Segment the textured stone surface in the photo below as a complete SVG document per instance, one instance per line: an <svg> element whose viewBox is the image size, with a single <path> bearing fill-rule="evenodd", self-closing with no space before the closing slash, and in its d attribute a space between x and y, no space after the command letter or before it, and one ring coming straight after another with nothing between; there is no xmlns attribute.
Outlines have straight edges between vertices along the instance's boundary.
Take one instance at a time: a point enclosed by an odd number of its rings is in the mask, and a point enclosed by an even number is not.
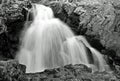
<svg viewBox="0 0 120 81"><path fill-rule="evenodd" d="M44 5L46 5L50 6L53 10L55 14L55 17L57 17L61 19L63 21L68 24L75 33L75 34L80 35L84 35L92 45L94 47L100 51L104 50L106 52L103 52L103 53L108 55L110 58L116 62L119 62L120 60L120 41L119 43L120 37L120 29L119 25L120 13L120 5L119 0L84 0L80 0L76 2L77 1L73 0L73 2L71 2L68 0L68 2L62 1L64 2L51 2ZM115 52L110 52L113 51Z"/></svg>
<svg viewBox="0 0 120 81"><path fill-rule="evenodd" d="M44 72L38 73L29 73L24 75L19 78L19 81L24 81L22 80L27 81L113 81L111 80L116 81L118 80L115 75L111 74L113 73L101 72L91 73L91 69L84 65L81 65L79 64L77 65L72 66L74 65L67 65L63 67L53 69L49 70L45 70Z"/></svg>
<svg viewBox="0 0 120 81"><path fill-rule="evenodd" d="M53 10L55 14L56 15L54 16L59 18L70 26L73 31L78 35L82 35L86 36L86 37L93 47L94 47L100 51L104 54L106 55L107 59L106 59L109 64L115 69L116 65L120 65L119 60L120 62L120 41L119 43L120 37L120 29L119 25L120 17L120 1L118 0L80 0L76 2L76 0L73 0L73 2L71 2L68 0L68 2L62 1L64 2L51 2L44 5L46 5L50 6Z"/></svg>
<svg viewBox="0 0 120 81"><path fill-rule="evenodd" d="M16 54L16 52L18 49L19 43L20 33L23 28L24 24L24 23L26 20L27 11L26 9L30 8L30 2L29 4L28 0L1 0L0 5L0 55L1 55L7 58L14 58Z"/></svg>
<svg viewBox="0 0 120 81"><path fill-rule="evenodd" d="M17 61L13 60L8 60L10 61L0 61L0 81L18 81L20 75L24 74L25 72L26 67L24 65L20 65Z"/></svg>
<svg viewBox="0 0 120 81"><path fill-rule="evenodd" d="M45 71L36 73L25 73L25 68L26 68L25 66L18 63L18 62L14 60L11 60L7 61L0 61L0 81L119 81L119 80L114 73L110 72L109 73L107 72L98 72L92 73L92 70L86 66L81 64L73 65L65 65L67 66L51 69L46 69Z"/></svg>

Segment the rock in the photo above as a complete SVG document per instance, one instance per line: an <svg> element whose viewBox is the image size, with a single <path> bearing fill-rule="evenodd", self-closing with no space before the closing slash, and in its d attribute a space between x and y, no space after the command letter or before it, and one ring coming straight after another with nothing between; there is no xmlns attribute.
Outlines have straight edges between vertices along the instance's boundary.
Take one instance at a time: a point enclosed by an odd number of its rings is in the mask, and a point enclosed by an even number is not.
<svg viewBox="0 0 120 81"><path fill-rule="evenodd" d="M32 6L30 6L31 2L30 4L29 0L24 0L26 1L20 0L2 0L2 2L0 4L0 54L5 57L8 58L14 58L16 54L17 49L18 50L20 42L19 42L21 31L22 29L23 31L24 24L26 20L28 11L26 10L28 9Z"/></svg>
<svg viewBox="0 0 120 81"><path fill-rule="evenodd" d="M75 80L80 81L113 81L111 80L116 81L118 80L114 74L106 72L99 72L91 73L90 67L89 69L87 66L80 64L76 64L78 65L65 65L67 66L52 69L46 70L43 72L33 73L29 73L22 75L19 79L19 81L47 81L45 80L50 81L77 81Z"/></svg>
<svg viewBox="0 0 120 81"><path fill-rule="evenodd" d="M56 17L62 20L62 21L66 21L66 20L68 16L67 12L64 10L62 6L62 5L64 5L59 2L51 2L47 4L44 5L50 6L52 9L54 13L55 17Z"/></svg>
<svg viewBox="0 0 120 81"><path fill-rule="evenodd" d="M102 2L96 3L93 5L88 4L90 5L83 4L85 5L83 6L77 7L75 11L77 13L80 15L80 24L79 22L80 26L78 27L85 29L86 29L85 34L85 35L94 36L94 39L98 39L102 45L103 46L107 49L112 50L114 50L116 54L115 54L116 56L115 58L111 56L115 61L115 59L116 57L119 58L120 60L120 50L119 52L120 48L119 39L120 39L119 32L119 16L118 12L116 13L114 12L118 11L118 9L116 10L112 4L113 3L102 1L104 2L100 3Z"/></svg>
<svg viewBox="0 0 120 81"><path fill-rule="evenodd" d="M28 8L29 3L30 4L28 0L23 1L21 0L11 0L5 1L5 0L0 4L2 5L1 8L1 15L4 17L10 22L10 19L12 21L20 19L23 19L25 14L22 14L23 7L24 8Z"/></svg>
<svg viewBox="0 0 120 81"><path fill-rule="evenodd" d="M0 17L0 34L4 32L6 32L7 28L5 25L4 18L2 17Z"/></svg>
<svg viewBox="0 0 120 81"><path fill-rule="evenodd" d="M73 2L68 1L68 2L64 1L60 2L58 1L49 2L50 4L47 3L47 5L51 7L53 9L55 16L55 17L59 18L70 26L73 31L78 35L82 35L86 36L86 37L91 44L91 45L97 49L102 52L102 50L108 51L111 50L115 52L116 53L108 53L108 56L113 59L114 62L118 62L120 59L120 41L119 43L120 37L120 29L119 25L120 13L120 5L119 0L84 0L80 0L78 1L74 0ZM115 55L112 55L113 54ZM114 56L116 57L113 57Z"/></svg>
<svg viewBox="0 0 120 81"><path fill-rule="evenodd" d="M43 5L45 5L49 6L53 9L55 16L55 17L59 18L70 26L73 31L78 35L82 35L86 36L87 40L89 41L92 46L104 54L107 58L106 57L107 62L111 67L111 68L115 69L114 66L115 68L114 62L116 65L120 65L119 63L120 59L120 41L119 43L120 37L120 29L119 25L120 15L120 4L119 0L83 0L79 0L79 1L74 0L72 1L61 1L47 1L49 2Z"/></svg>
<svg viewBox="0 0 120 81"><path fill-rule="evenodd" d="M72 64L61 67L52 69L46 69L46 70L42 72L32 73L25 73L26 66L25 68L25 66L20 64L15 60L10 60L6 61L0 61L0 81L77 81L75 80L80 81L119 81L118 77L117 79L116 76L118 76L111 72L94 72L93 74L91 68L89 68L85 65L81 64L71 65Z"/></svg>
<svg viewBox="0 0 120 81"><path fill-rule="evenodd" d="M19 76L25 73L26 66L25 68L25 66L18 63L18 62L14 60L11 60L7 61L0 61L0 81L18 81Z"/></svg>

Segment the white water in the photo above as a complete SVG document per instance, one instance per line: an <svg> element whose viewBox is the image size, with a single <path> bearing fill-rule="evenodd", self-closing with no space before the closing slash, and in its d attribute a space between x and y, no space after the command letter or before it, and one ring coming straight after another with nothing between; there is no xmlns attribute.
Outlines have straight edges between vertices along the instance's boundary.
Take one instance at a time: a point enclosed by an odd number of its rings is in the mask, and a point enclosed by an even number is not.
<svg viewBox="0 0 120 81"><path fill-rule="evenodd" d="M40 72L45 70L46 69L50 69L62 66L69 64L84 64L88 66L94 66L93 70L97 69L99 71L103 71L105 70L105 66L106 64L102 56L98 51L91 47L84 37L82 36L76 37L68 26L64 23L58 19L54 18L53 13L53 12L51 9L51 8L41 5L35 4L33 8L34 15L34 19L32 23L28 29L26 29L23 37L22 38L22 44L16 58L18 59L19 63L26 65L26 72L29 73ZM90 56L86 51L86 47L89 48L92 54L93 59L88 59L89 55ZM93 60L93 62L91 65L90 61Z"/></svg>

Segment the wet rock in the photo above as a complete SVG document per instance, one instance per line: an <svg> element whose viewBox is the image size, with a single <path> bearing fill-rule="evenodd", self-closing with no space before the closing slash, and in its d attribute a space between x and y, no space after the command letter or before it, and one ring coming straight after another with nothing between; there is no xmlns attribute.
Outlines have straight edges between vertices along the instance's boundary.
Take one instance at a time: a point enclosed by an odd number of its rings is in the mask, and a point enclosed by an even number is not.
<svg viewBox="0 0 120 81"><path fill-rule="evenodd" d="M62 6L63 6L63 4L59 2L51 2L47 4L44 4L52 8L53 11L55 16L56 17L62 20L62 21L66 21L68 17L68 15L66 11L64 10Z"/></svg>
<svg viewBox="0 0 120 81"><path fill-rule="evenodd" d="M46 70L42 72L32 73L25 73L26 66L25 68L25 66L18 63L17 61L13 60L10 60L6 61L0 61L0 81L77 81L75 80L80 81L119 81L118 76L116 78L116 75L112 72L94 72L93 74L91 68L89 68L85 65L81 64L71 65L72 64L61 67L52 69L46 69Z"/></svg>
<svg viewBox="0 0 120 81"><path fill-rule="evenodd" d="M75 30L76 35L79 31L78 28L80 20L79 22L79 15L75 13L73 13L77 6L75 6L77 5L73 3L61 2L49 2L51 3L47 4L47 6L50 6L53 10L55 17L59 18L60 19L64 22L68 24L71 28L74 32Z"/></svg>
<svg viewBox="0 0 120 81"><path fill-rule="evenodd" d="M87 67L87 66L80 64L76 65L66 65L66 66L53 69L46 70L43 72L33 73L29 73L22 75L19 79L19 81L24 81L22 80L27 81L47 81L45 80L50 81L77 81L75 80L80 81L113 81L111 80L116 81L118 80L114 74L106 72L98 72L92 73L90 69L90 68Z"/></svg>

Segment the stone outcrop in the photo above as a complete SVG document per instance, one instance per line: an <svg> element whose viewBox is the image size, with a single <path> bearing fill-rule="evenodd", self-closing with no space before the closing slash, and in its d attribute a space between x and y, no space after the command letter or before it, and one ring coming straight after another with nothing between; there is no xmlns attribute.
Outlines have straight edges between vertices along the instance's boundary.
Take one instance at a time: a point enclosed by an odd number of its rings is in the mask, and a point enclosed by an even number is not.
<svg viewBox="0 0 120 81"><path fill-rule="evenodd" d="M120 29L119 25L120 13L120 5L119 0L84 0L75 0L69 1L71 0L67 0L65 1L55 1L47 3L42 3L44 4L51 7L53 9L55 16L56 17L60 18L63 21L68 24L75 33L75 34L80 35L84 35L92 45L94 47L103 53L109 56L107 57L112 60L116 63L119 64L118 62L120 61L120 41L119 43L120 37Z"/></svg>
<svg viewBox="0 0 120 81"><path fill-rule="evenodd" d="M109 73L107 72L96 72L92 73L92 70L86 66L81 64L73 65L65 65L67 66L51 69L47 69L43 72L33 73L25 73L25 68L26 68L25 66L18 63L18 62L14 60L11 60L7 61L0 61L0 81L119 81L119 80L114 73L110 72Z"/></svg>
<svg viewBox="0 0 120 81"><path fill-rule="evenodd" d="M24 74L25 72L26 67L25 66L18 63L18 62L14 60L11 60L7 61L0 61L0 81L18 81L20 75Z"/></svg>
<svg viewBox="0 0 120 81"><path fill-rule="evenodd" d="M20 44L19 42L21 30L23 29L24 25L25 22L27 17L27 12L29 12L25 9L29 9L31 6L29 0L1 0L0 3L0 54L5 57L8 58L14 58L16 54L16 52L18 49L19 44Z"/></svg>

